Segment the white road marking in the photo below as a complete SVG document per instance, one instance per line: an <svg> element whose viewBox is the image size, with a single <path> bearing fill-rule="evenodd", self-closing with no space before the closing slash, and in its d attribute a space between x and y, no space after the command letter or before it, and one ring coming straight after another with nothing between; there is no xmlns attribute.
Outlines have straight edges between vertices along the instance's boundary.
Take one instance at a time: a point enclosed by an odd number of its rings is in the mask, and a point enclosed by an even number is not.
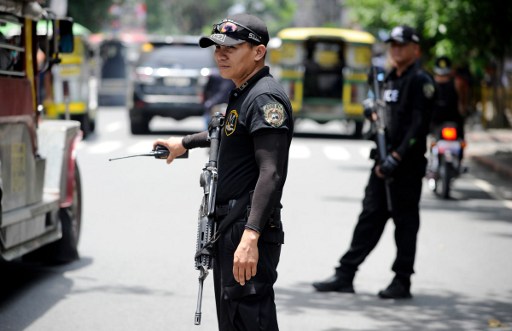
<svg viewBox="0 0 512 331"><path fill-rule="evenodd" d="M146 153L150 152L152 148L152 144L153 140L148 140L146 141L141 141L134 144L128 147L127 150L128 154Z"/></svg>
<svg viewBox="0 0 512 331"><path fill-rule="evenodd" d="M110 123L105 127L104 131L110 133L117 131L119 131L122 127L122 126L121 122L112 122L114 123Z"/></svg>
<svg viewBox="0 0 512 331"><path fill-rule="evenodd" d="M506 200L502 199L494 192L493 185L486 181L481 179L475 178L474 180L476 187L477 185L480 189L484 191L496 200L499 201L499 200L503 201L504 206L510 209L512 209L512 201L510 200Z"/></svg>
<svg viewBox="0 0 512 331"><path fill-rule="evenodd" d="M292 144L290 147L289 156L290 158L299 159L305 159L310 157L311 156L311 152L309 148L308 147L304 145L300 145Z"/></svg>
<svg viewBox="0 0 512 331"><path fill-rule="evenodd" d="M92 154L103 154L110 153L122 147L122 142L118 141L105 141L107 142L102 142L89 147L88 151Z"/></svg>
<svg viewBox="0 0 512 331"><path fill-rule="evenodd" d="M341 146L325 146L323 149L324 153L328 159L333 160L343 161L348 160L352 157L351 156L347 149Z"/></svg>
<svg viewBox="0 0 512 331"><path fill-rule="evenodd" d="M360 148L359 152L361 156L365 159L369 159L370 151L371 151L371 147L363 147L361 148Z"/></svg>

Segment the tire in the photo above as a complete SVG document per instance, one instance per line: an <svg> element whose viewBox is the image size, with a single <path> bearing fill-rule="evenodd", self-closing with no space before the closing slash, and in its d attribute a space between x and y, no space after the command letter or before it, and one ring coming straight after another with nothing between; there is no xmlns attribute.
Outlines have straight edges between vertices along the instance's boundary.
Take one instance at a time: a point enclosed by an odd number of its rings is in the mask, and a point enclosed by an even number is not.
<svg viewBox="0 0 512 331"><path fill-rule="evenodd" d="M80 127L83 133L83 137L85 138L92 132L91 127L90 119L87 113L83 115L81 115L79 119L80 125Z"/></svg>
<svg viewBox="0 0 512 331"><path fill-rule="evenodd" d="M135 135L138 134L145 134L149 133L149 119L142 116L130 116L130 123L131 133Z"/></svg>
<svg viewBox="0 0 512 331"><path fill-rule="evenodd" d="M353 138L357 138L358 139L363 137L363 130L364 122L362 121L355 121L355 128L353 134Z"/></svg>
<svg viewBox="0 0 512 331"><path fill-rule="evenodd" d="M95 119L93 119L89 118L89 122L90 132L93 133L95 132L96 124L96 123Z"/></svg>
<svg viewBox="0 0 512 331"><path fill-rule="evenodd" d="M454 176L454 170L451 164L447 163L443 158L441 163L440 166L440 184L442 185L438 185L436 186L440 186L440 196L444 199L449 199L450 197L451 183Z"/></svg>

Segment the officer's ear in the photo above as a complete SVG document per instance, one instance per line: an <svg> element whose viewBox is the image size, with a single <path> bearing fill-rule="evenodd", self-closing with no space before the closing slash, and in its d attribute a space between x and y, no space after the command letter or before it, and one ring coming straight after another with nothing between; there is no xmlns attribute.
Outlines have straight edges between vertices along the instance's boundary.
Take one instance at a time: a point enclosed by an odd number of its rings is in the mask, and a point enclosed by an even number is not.
<svg viewBox="0 0 512 331"><path fill-rule="evenodd" d="M264 45L260 44L260 45L255 46L255 52L256 56L255 60L258 61L264 58L266 53L266 47Z"/></svg>

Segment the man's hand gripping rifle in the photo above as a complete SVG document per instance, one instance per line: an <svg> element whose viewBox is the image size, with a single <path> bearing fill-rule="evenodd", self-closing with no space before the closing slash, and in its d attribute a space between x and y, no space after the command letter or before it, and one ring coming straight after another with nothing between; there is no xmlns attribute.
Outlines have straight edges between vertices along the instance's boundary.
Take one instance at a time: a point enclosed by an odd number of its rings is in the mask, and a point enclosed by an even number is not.
<svg viewBox="0 0 512 331"><path fill-rule="evenodd" d="M382 98L382 94L380 90L380 85L384 80L384 69L373 66L371 70L369 81L372 87L373 99L366 99L364 102L365 114L375 127L376 140L379 160L381 164L388 156L385 127L385 110L386 106L385 102ZM385 185L387 205L388 211L392 212L392 204L390 190L390 184L391 178L385 178Z"/></svg>
<svg viewBox="0 0 512 331"><path fill-rule="evenodd" d="M212 118L208 128L210 141L209 160L206 164L200 177L200 184L203 189L204 193L199 211L197 241L195 259L195 267L200 271L199 278L199 287L196 311L195 316L195 325L201 324L201 309L202 301L203 283L208 274L208 269L212 269L213 265L213 245L215 241L215 223L214 219L216 195L218 175L217 170L218 155L221 130L224 124L224 116L217 112Z"/></svg>

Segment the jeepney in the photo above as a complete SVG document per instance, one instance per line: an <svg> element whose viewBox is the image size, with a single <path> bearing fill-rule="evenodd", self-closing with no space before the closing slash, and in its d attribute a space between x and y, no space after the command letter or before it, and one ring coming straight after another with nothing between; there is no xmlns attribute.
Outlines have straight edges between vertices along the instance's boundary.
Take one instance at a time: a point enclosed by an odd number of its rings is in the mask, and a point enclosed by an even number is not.
<svg viewBox="0 0 512 331"><path fill-rule="evenodd" d="M80 124L76 121L42 119L39 111L41 86L38 81L39 74L49 70L60 62L60 52L73 52L72 20L54 18L34 0L0 0L0 259L9 261L21 257L50 262L68 262L78 258L77 248L81 225L81 183L76 157L77 144L81 137ZM36 23L43 18L47 18L53 35L37 36ZM6 36L6 28L11 24L17 25L19 33Z"/></svg>
<svg viewBox="0 0 512 331"><path fill-rule="evenodd" d="M368 90L367 77L372 58L372 47L376 39L368 32L338 28L307 27L307 28L294 27L281 30L269 45L269 56L268 60L273 73L281 82L287 91L292 103L295 119L307 118L323 124L333 120L340 120L354 123L353 136L361 136L364 122L362 102L365 98Z"/></svg>

